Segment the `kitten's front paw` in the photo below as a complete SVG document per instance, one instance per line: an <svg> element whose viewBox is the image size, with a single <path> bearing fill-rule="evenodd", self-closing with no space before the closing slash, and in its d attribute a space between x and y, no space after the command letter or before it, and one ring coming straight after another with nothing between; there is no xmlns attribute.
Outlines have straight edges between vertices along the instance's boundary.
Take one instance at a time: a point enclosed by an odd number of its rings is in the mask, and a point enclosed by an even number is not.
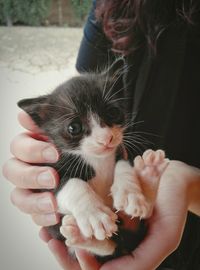
<svg viewBox="0 0 200 270"><path fill-rule="evenodd" d="M102 203L98 201L99 202L94 202L89 205L87 205L79 211L78 209L74 214L76 221L81 232L86 238L90 238L94 236L97 240L104 240L104 239L112 236L112 234L116 232L118 228L117 227L116 223L115 223L117 219L117 215L110 210L110 208L109 208Z"/></svg>
<svg viewBox="0 0 200 270"><path fill-rule="evenodd" d="M149 210L149 205L144 196L142 193L142 191L133 184L134 185L129 184L128 188L124 187L121 191L121 189L116 190L116 187L113 186L111 189L112 194L116 194L113 197L113 202L114 206L117 211L123 211L127 214L132 218L136 217L145 218L149 215L150 208Z"/></svg>
<svg viewBox="0 0 200 270"><path fill-rule="evenodd" d="M71 251L73 255L74 253L74 248L81 248L87 250L92 253L100 256L104 256L111 255L114 253L116 246L114 242L110 240L106 239L102 241L98 241L93 237L88 239L83 236L76 222L75 218L71 215L67 215L63 217L62 221L62 225L60 229L61 234L66 238L65 244L69 247L70 247L69 252Z"/></svg>

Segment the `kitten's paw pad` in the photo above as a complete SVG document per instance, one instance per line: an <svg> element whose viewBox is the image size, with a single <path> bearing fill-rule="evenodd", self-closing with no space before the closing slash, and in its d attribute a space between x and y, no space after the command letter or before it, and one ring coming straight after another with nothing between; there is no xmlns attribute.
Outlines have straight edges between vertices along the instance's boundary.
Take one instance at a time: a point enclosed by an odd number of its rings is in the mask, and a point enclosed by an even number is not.
<svg viewBox="0 0 200 270"><path fill-rule="evenodd" d="M111 211L108 207L104 206L98 207L99 208L93 207L92 205L86 209L82 212L79 212L76 216L76 220L79 227L82 233L85 237L90 238L94 236L97 240L103 240L107 238L112 236L113 233L117 231L117 224L116 226L117 215Z"/></svg>
<svg viewBox="0 0 200 270"><path fill-rule="evenodd" d="M66 240L65 242L67 246L72 246L83 243L85 240L85 239L82 235L74 217L70 215L67 215L63 217L62 222L62 226L60 227L60 231L62 235L66 238Z"/></svg>
<svg viewBox="0 0 200 270"><path fill-rule="evenodd" d="M164 151L160 150L155 151L151 150L146 150L142 156L137 156L134 161L134 168L135 168L137 173L139 176L151 179L152 178L159 178L166 167L169 161L169 160L165 158L165 154Z"/></svg>
<svg viewBox="0 0 200 270"><path fill-rule="evenodd" d="M143 195L144 194L138 193L140 192L136 193L135 191L125 190L122 192L118 192L114 199L114 206L117 210L118 211L123 211L132 218L136 217L145 218L149 216L150 214L150 206Z"/></svg>

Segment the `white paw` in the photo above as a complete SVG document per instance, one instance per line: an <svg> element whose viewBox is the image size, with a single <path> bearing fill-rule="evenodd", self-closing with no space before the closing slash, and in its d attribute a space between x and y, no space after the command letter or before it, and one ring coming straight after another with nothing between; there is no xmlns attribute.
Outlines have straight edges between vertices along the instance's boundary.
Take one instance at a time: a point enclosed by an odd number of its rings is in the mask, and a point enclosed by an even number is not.
<svg viewBox="0 0 200 270"><path fill-rule="evenodd" d="M113 203L114 203L114 206L117 211L123 211L127 214L132 218L136 217L145 218L149 216L149 214L150 208L148 203L145 198L140 189L137 189L134 184L131 190L131 188L129 185L129 189L124 189L116 191L116 190L111 189L113 194L113 191L115 195Z"/></svg>
<svg viewBox="0 0 200 270"><path fill-rule="evenodd" d="M111 211L111 209L106 206L102 203L98 201L93 201L93 203L87 204L82 209L78 209L74 212L74 216L76 220L78 226L80 230L84 237L89 238L93 237L93 236L98 240L103 240L106 238L111 237L113 233L117 232L117 224L116 226L117 215Z"/></svg>
<svg viewBox="0 0 200 270"><path fill-rule="evenodd" d="M160 150L155 151L151 150L146 150L142 156L137 156L134 161L134 170L140 181L142 187L143 193L148 203L150 209L148 214L147 217L151 215L155 202L160 179L161 176L167 166L169 162L169 160L165 158L165 154L164 151Z"/></svg>
<svg viewBox="0 0 200 270"><path fill-rule="evenodd" d="M142 178L147 178L148 180L152 180L159 179L169 162L169 160L165 158L165 154L164 151L160 150L155 151L151 150L146 150L142 156L137 156L134 161L134 168L139 176Z"/></svg>
<svg viewBox="0 0 200 270"><path fill-rule="evenodd" d="M60 227L60 231L62 235L66 238L66 240L65 242L67 246L74 246L79 245L84 242L86 241L86 240L81 233L79 228L74 217L71 215L65 215L62 220L62 226Z"/></svg>
<svg viewBox="0 0 200 270"><path fill-rule="evenodd" d="M103 241L99 241L94 238L95 237L89 238L85 238L82 234L76 222L75 218L71 215L67 215L63 217L62 221L62 225L60 229L61 234L66 238L65 244L69 247L69 252L73 255L75 255L74 251L76 247L84 249L94 254L102 256L112 255L116 247L115 243L113 241L106 239Z"/></svg>

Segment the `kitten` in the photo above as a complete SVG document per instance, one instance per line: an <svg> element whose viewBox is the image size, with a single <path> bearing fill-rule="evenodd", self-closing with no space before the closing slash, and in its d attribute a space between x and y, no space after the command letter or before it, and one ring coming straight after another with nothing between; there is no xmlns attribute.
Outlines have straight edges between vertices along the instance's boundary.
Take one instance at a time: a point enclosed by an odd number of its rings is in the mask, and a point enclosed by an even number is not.
<svg viewBox="0 0 200 270"><path fill-rule="evenodd" d="M125 254L135 248L144 236L146 231L146 226L141 222L138 231L134 232L124 227L123 222L115 212L115 210L121 211L132 217L146 218L151 215L153 201L155 197L155 187L144 195L139 179L155 176L156 182L159 178L165 165L164 153L160 151L147 151L142 157L136 158L134 170L129 161L125 158L127 151L122 140L126 136L127 126L122 78L124 71L123 67L124 63L120 58L106 72L85 74L72 78L55 89L51 94L30 99L25 99L18 102L19 107L26 111L54 144L60 152L60 160L52 166L58 171L60 178L59 186L53 191L57 199L58 211L63 216L61 224L49 227L49 232L56 238L64 241L72 250L76 247L83 248L97 255L107 259Z"/></svg>

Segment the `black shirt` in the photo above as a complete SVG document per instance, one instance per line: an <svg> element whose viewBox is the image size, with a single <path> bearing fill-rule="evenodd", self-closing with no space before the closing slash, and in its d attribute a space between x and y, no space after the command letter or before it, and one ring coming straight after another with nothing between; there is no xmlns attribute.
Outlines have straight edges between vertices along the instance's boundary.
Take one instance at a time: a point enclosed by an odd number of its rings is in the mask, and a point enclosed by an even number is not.
<svg viewBox="0 0 200 270"><path fill-rule="evenodd" d="M146 141L144 145L139 144L136 151L133 156L138 154L148 148L162 148L170 159L180 160L189 164L200 168L200 25L173 25L163 32L158 41L157 54L153 56L146 47L138 49L134 54L130 54L126 59L128 67L128 72L126 78L126 93L129 98L127 105L130 112L132 112L132 117L136 124L133 131L140 132ZM110 63L115 57L111 50L111 43L105 36L100 25L95 19L93 6L84 29L84 36L80 48L76 66L79 71L94 71ZM200 218L190 213L189 213L185 229L180 246L177 250L162 263L162 266L177 270L200 270Z"/></svg>

